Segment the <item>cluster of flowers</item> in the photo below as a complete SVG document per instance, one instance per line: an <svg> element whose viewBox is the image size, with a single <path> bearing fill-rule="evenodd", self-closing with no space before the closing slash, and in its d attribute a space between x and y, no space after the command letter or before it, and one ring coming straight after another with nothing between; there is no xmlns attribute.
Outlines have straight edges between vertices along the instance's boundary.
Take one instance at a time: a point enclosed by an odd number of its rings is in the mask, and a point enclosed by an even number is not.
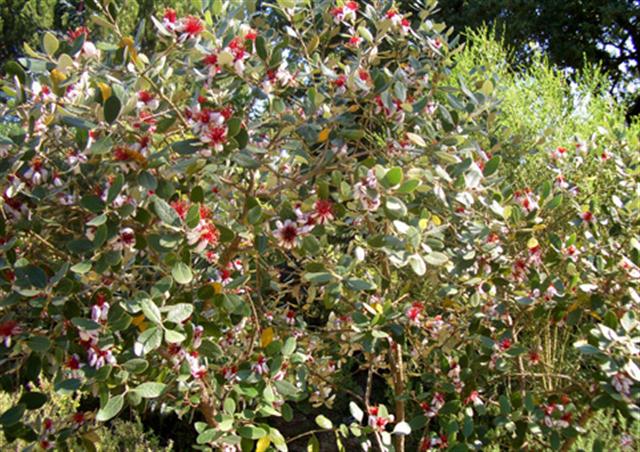
<svg viewBox="0 0 640 452"><path fill-rule="evenodd" d="M195 247L194 250L199 253L203 252L208 248L210 248L207 254L207 259L213 259L214 255L212 249L218 245L220 234L213 222L211 218L212 215L210 209L203 205L199 209L200 220L196 226L187 231L187 239L189 244ZM184 221L189 210L190 206L188 202L181 200L171 202L171 205L181 219Z"/></svg>
<svg viewBox="0 0 640 452"><path fill-rule="evenodd" d="M208 157L212 155L211 149L217 152L222 151L228 139L228 130L227 121L233 116L233 111L231 107L226 107L219 110L213 110L203 106L201 101L194 106L185 110L185 116L194 134L198 137L200 141L209 147L200 151L202 157Z"/></svg>
<svg viewBox="0 0 640 452"><path fill-rule="evenodd" d="M353 190L355 199L360 201L363 209L374 212L380 207L381 201L379 192L377 190L378 184L374 169L370 169L367 174L367 176L355 184Z"/></svg>
<svg viewBox="0 0 640 452"><path fill-rule="evenodd" d="M307 234L311 232L316 225L326 224L334 219L332 201L322 199L315 202L313 211L308 213L303 213L299 204L295 210L296 220L286 219L284 222L280 220L276 220L276 230L272 233L278 242L278 245L286 249L291 249L295 247L299 244L299 240Z"/></svg>
<svg viewBox="0 0 640 452"><path fill-rule="evenodd" d="M381 410L379 406L373 406L368 409L368 425L378 432L383 432L388 424L394 422L395 417L391 414L385 413Z"/></svg>
<svg viewBox="0 0 640 452"><path fill-rule="evenodd" d="M207 367L201 360L198 349L201 346L204 333L204 328L199 325L194 325L193 328L191 350L189 351L179 344L170 344L167 350L173 364L176 369L182 365L185 360L189 367L191 375L195 380L200 380L206 376L207 372Z"/></svg>
<svg viewBox="0 0 640 452"><path fill-rule="evenodd" d="M205 28L203 22L198 18L194 16L187 16L179 19L175 10L168 7L164 12L162 24L167 30L176 34L179 42L184 42L188 40L198 40Z"/></svg>
<svg viewBox="0 0 640 452"><path fill-rule="evenodd" d="M542 407L544 414L544 424L549 428L564 429L570 426L572 419L572 413L568 411L567 406L570 402L569 398L565 394L562 397L561 403L554 403L544 404Z"/></svg>

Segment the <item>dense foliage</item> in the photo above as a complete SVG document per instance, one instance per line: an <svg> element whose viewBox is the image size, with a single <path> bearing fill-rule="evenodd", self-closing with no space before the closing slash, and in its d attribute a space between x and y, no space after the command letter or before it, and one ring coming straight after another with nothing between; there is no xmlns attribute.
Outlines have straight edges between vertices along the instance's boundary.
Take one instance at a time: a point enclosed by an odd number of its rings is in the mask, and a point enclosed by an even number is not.
<svg viewBox="0 0 640 452"><path fill-rule="evenodd" d="M459 50L450 46L443 26L428 20L435 4L411 18L387 2L301 2L282 0L269 7L270 20L246 7L216 2L199 18L167 10L153 21L160 40L157 53L144 54L135 39L119 27L119 8L106 0L91 12L100 32L81 28L63 38L45 33L40 52L27 47L28 56L5 66L10 76L3 87L23 131L2 137L2 235L0 324L2 385L17 401L0 418L8 442L18 438L48 449L73 437L92 445L94 424L113 420L126 406L194 418L198 444L218 450L286 450L288 439L274 426L289 423L297 411L320 407L318 430L333 432L339 445L356 443L378 450L529 448L570 449L593 414L602 409L628 419L639 418L638 320L640 173L637 138L618 122L578 131L578 136L557 133L544 108L522 111L523 101L499 86L500 67L477 67L471 52L450 72ZM99 409L53 420L44 408L60 393L99 399ZM313 451L322 448L313 430L301 434ZM52 381L55 397L43 390L41 380ZM625 432L622 445L633 447L634 439ZM579 99L567 91L557 99Z"/></svg>

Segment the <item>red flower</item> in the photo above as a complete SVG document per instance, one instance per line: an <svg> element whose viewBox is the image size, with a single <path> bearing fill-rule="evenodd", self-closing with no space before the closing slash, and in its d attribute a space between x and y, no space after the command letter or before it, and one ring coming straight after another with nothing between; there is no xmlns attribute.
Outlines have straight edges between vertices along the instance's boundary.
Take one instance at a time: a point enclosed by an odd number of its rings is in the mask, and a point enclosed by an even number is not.
<svg viewBox="0 0 640 452"><path fill-rule="evenodd" d="M192 16L188 16L183 19L183 21L181 29L182 33L190 38L194 38L204 31L204 26L200 19L196 17Z"/></svg>
<svg viewBox="0 0 640 452"><path fill-rule="evenodd" d="M206 65L214 66L217 65L218 59L217 54L209 54L203 59L203 63Z"/></svg>
<svg viewBox="0 0 640 452"><path fill-rule="evenodd" d="M11 340L12 336L19 335L22 331L22 329L15 320L8 320L1 324L0 325L0 341L4 343L5 347L9 347L11 344Z"/></svg>
<svg viewBox="0 0 640 452"><path fill-rule="evenodd" d="M177 14L175 10L171 8L166 8L163 17L163 19L170 23L175 23L177 19Z"/></svg>
<svg viewBox="0 0 640 452"><path fill-rule="evenodd" d="M69 30L67 33L69 43L74 41L81 36L85 35L85 38L88 37L89 32L88 28L84 26L79 26L81 27L78 27L74 30Z"/></svg>
<svg viewBox="0 0 640 452"><path fill-rule="evenodd" d="M588 211L581 213L581 219L586 223L592 222L594 218L593 213L589 211Z"/></svg>
<svg viewBox="0 0 640 452"><path fill-rule="evenodd" d="M313 214L313 218L320 224L323 224L330 221L334 219L332 209L332 205L331 201L327 200L318 200L315 204L315 210Z"/></svg>
<svg viewBox="0 0 640 452"><path fill-rule="evenodd" d="M337 79L333 81L334 85L338 87L342 87L345 86L347 79L345 75L343 74L341 75L339 75Z"/></svg>
<svg viewBox="0 0 640 452"><path fill-rule="evenodd" d="M531 351L530 353L529 351L529 359L532 364L538 364L540 361L540 357L539 353L535 351Z"/></svg>
<svg viewBox="0 0 640 452"><path fill-rule="evenodd" d="M78 412L74 414L72 418L73 422L78 425L82 425L85 421L85 414L82 412Z"/></svg>
<svg viewBox="0 0 640 452"><path fill-rule="evenodd" d="M180 200L178 201L174 201L171 203L171 207L175 210L179 217L183 220L185 219L189 206L187 202Z"/></svg>
<svg viewBox="0 0 640 452"><path fill-rule="evenodd" d="M512 343L511 339L507 338L503 338L499 343L499 346L502 351L509 349L511 347Z"/></svg>

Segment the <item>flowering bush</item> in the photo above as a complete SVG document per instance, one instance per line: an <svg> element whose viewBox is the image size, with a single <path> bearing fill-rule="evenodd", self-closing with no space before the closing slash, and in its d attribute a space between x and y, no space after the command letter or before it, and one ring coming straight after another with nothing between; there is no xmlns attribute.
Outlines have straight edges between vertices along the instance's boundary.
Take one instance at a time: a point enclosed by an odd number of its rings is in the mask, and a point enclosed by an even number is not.
<svg viewBox="0 0 640 452"><path fill-rule="evenodd" d="M349 440L377 450L483 449L488 447L569 448L595 409L613 409L630 418L638 417L637 289L640 277L638 154L621 137L547 149L537 181L512 177L509 150L495 140L497 107L491 81L481 80L471 88L448 79L450 59L456 50L441 25L427 20L435 3L413 18L389 2L308 2L281 0L258 13L248 5L216 3L200 17L180 16L169 8L153 21L164 43L158 54L141 54L134 38L119 31L117 5L108 0L86 3L96 11L93 22L112 38L94 43L90 29L73 30L65 39L47 33L40 52L26 47L27 57L5 65L4 90L25 133L2 137L2 292L0 332L3 388L11 391L45 376L58 392L98 399L100 409L79 411L68 420L49 425L33 414L47 401L47 394L31 390L0 417L6 438L33 442L46 449L76 434L89 439L93 423L111 421L127 406L195 417L199 445L221 450L287 450L288 439L274 426L276 416L290 422L298 409L325 408L315 419L320 430L333 431L339 447ZM310 450L321 450L311 430L297 436L309 439ZM347 404L350 416L333 416L330 408Z"/></svg>

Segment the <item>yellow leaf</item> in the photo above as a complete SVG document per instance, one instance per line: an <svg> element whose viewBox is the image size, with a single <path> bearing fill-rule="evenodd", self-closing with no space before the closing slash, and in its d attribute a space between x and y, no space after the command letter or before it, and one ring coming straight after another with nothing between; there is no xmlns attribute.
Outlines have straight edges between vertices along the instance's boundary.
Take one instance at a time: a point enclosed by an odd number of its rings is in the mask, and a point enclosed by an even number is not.
<svg viewBox="0 0 640 452"><path fill-rule="evenodd" d="M134 41L132 37L128 36L124 37L123 37L119 45L121 47L131 47L134 45Z"/></svg>
<svg viewBox="0 0 640 452"><path fill-rule="evenodd" d="M420 230L424 231L428 226L428 220L424 218L421 218L418 223Z"/></svg>
<svg viewBox="0 0 640 452"><path fill-rule="evenodd" d="M269 327L262 331L260 340L261 342L261 347L264 348L268 346L273 340L274 334L273 328Z"/></svg>
<svg viewBox="0 0 640 452"><path fill-rule="evenodd" d="M145 317L142 313L140 315L133 318L132 323L135 326L141 331L143 331L147 329L148 325L145 321L144 323Z"/></svg>
<svg viewBox="0 0 640 452"><path fill-rule="evenodd" d="M101 82L98 82L98 86L101 92L103 101L105 101L111 96L112 92L112 90L110 86L105 83Z"/></svg>
<svg viewBox="0 0 640 452"><path fill-rule="evenodd" d="M541 223L533 226L532 230L534 231L538 231L546 229L547 225L545 223Z"/></svg>
<svg viewBox="0 0 640 452"><path fill-rule="evenodd" d="M256 448L256 452L265 452L269 446L271 442L271 441L269 436L262 436L257 442Z"/></svg>
<svg viewBox="0 0 640 452"><path fill-rule="evenodd" d="M213 289L215 294L221 294L222 292L222 284L218 282L214 282L210 284Z"/></svg>
<svg viewBox="0 0 640 452"><path fill-rule="evenodd" d="M318 142L324 142L328 140L330 132L331 131L330 128L324 128L318 135Z"/></svg>
<svg viewBox="0 0 640 452"><path fill-rule="evenodd" d="M127 48L133 62L137 64L137 52L134 45L134 39L129 36L123 38L122 39L119 43L120 47L125 47Z"/></svg>
<svg viewBox="0 0 640 452"><path fill-rule="evenodd" d="M527 245L528 248L531 249L536 248L539 244L539 243L535 237L532 237L532 238L528 240Z"/></svg>
<svg viewBox="0 0 640 452"><path fill-rule="evenodd" d="M431 218L432 223L436 226L438 226L442 224L442 223L441 219L436 215L433 215Z"/></svg>
<svg viewBox="0 0 640 452"><path fill-rule="evenodd" d="M57 69L53 69L50 74L52 82L56 85L60 84L62 82L67 78L65 74L61 71Z"/></svg>
<svg viewBox="0 0 640 452"><path fill-rule="evenodd" d="M357 105L351 105L353 106L349 107L348 111L351 112L356 112L358 111L360 107Z"/></svg>

